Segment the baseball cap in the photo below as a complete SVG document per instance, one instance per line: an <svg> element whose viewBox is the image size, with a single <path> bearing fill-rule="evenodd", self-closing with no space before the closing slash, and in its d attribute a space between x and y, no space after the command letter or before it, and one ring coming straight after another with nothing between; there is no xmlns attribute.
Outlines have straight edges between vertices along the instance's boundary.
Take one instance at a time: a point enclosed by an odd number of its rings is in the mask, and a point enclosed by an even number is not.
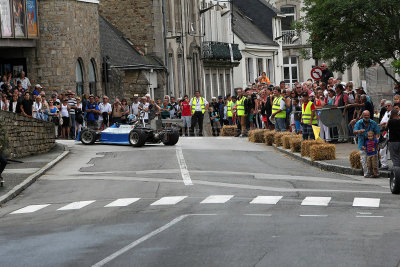
<svg viewBox="0 0 400 267"><path fill-rule="evenodd" d="M36 83L35 88L38 88L42 89L43 87L39 84L37 84Z"/></svg>

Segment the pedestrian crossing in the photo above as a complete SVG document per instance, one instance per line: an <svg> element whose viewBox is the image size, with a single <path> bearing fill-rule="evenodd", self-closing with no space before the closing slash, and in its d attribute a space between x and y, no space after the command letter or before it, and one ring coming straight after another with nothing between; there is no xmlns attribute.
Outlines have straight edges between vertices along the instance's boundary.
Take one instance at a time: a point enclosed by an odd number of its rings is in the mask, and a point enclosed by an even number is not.
<svg viewBox="0 0 400 267"><path fill-rule="evenodd" d="M203 205L220 204L226 204L235 200L235 196L233 195L211 195L204 198L200 201L197 200L198 198L193 198L186 196L166 196L156 200L152 199L150 206L173 206L186 201L188 199L196 199L197 204ZM257 196L254 198L249 198L237 197L236 199L242 202L244 201L251 205L276 205L279 203L284 201L284 196ZM319 206L326 207L333 204L331 197L316 197L308 196L301 200L301 206ZM379 208L381 203L379 198L354 198L351 207L371 208ZM106 208L126 207L141 201L149 201L149 199L135 198L121 198L112 201L104 206L100 206ZM60 204L37 204L35 205L29 205L9 213L12 214L25 214L34 213L44 209L48 209ZM83 209L100 201L92 200L86 201L78 201L69 203L55 210L57 211L70 211ZM293 199L289 202L293 203Z"/></svg>

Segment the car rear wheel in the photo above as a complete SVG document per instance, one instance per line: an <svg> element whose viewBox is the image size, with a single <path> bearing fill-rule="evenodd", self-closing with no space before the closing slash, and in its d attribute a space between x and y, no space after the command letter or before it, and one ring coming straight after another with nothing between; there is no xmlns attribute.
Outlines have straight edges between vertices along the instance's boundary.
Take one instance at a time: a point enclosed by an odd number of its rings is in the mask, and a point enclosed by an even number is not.
<svg viewBox="0 0 400 267"><path fill-rule="evenodd" d="M179 133L177 129L172 129L165 134L164 142L163 140L164 145L168 146L172 146L176 144L179 140Z"/></svg>
<svg viewBox="0 0 400 267"><path fill-rule="evenodd" d="M97 134L96 133L95 131L88 129L86 129L82 131L80 136L81 142L85 145L91 145L95 143Z"/></svg>
<svg viewBox="0 0 400 267"><path fill-rule="evenodd" d="M140 147L144 145L147 139L147 134L143 131L138 129L134 129L130 132L129 137L129 142L132 146L136 147Z"/></svg>

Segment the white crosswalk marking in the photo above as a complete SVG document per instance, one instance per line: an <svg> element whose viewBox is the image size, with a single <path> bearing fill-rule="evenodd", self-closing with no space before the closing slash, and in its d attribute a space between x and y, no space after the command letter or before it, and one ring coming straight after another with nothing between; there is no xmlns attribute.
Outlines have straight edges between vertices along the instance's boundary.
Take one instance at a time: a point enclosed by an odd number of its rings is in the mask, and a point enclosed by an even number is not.
<svg viewBox="0 0 400 267"><path fill-rule="evenodd" d="M112 202L105 206L106 207L124 207L129 205L141 199L139 198L121 198L123 199L118 199Z"/></svg>
<svg viewBox="0 0 400 267"><path fill-rule="evenodd" d="M32 213L42 209L50 205L51 204L46 204L42 205L32 205L22 208L11 213L9 214L21 214Z"/></svg>
<svg viewBox="0 0 400 267"><path fill-rule="evenodd" d="M234 195L211 195L202 201L201 204L220 204L225 203L230 200L233 196Z"/></svg>
<svg viewBox="0 0 400 267"><path fill-rule="evenodd" d="M67 210L77 210L82 208L95 202L95 200L91 200L93 201L80 201L71 203L65 206L58 209L56 209L60 211Z"/></svg>
<svg viewBox="0 0 400 267"><path fill-rule="evenodd" d="M353 205L353 207L379 207L380 205L380 199L378 198L354 198Z"/></svg>
<svg viewBox="0 0 400 267"><path fill-rule="evenodd" d="M331 199L331 197L307 197L302 201L301 205L306 206L328 206L329 203Z"/></svg>
<svg viewBox="0 0 400 267"><path fill-rule="evenodd" d="M151 206L162 205L174 205L178 203L184 199L188 197L186 196L175 196L173 197L164 197L158 200L151 204Z"/></svg>
<svg viewBox="0 0 400 267"><path fill-rule="evenodd" d="M283 196L257 196L257 197L253 199L250 203L251 204L267 204L274 205L278 203L281 198L282 200Z"/></svg>

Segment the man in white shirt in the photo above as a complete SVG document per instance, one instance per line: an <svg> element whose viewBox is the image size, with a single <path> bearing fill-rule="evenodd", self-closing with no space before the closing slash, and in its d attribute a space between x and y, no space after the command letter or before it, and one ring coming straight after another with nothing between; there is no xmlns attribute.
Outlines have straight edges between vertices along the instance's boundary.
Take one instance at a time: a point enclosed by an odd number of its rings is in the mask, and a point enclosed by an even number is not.
<svg viewBox="0 0 400 267"><path fill-rule="evenodd" d="M175 119L177 117L178 113L178 112L180 108L179 104L176 102L175 97L174 98L172 95L171 100L170 106L171 104L170 117L171 119Z"/></svg>
<svg viewBox="0 0 400 267"><path fill-rule="evenodd" d="M381 120L380 125L384 128L386 128L391 115L391 112L393 108L393 105L391 101L386 101L385 104L386 110L387 110ZM388 168L388 161L387 148L387 144L384 148L380 149L380 156L381 166L380 170L387 170ZM382 136L386 139L388 139L390 133L388 132L382 132Z"/></svg>
<svg viewBox="0 0 400 267"><path fill-rule="evenodd" d="M204 115L205 111L209 109L209 104L205 98L201 97L200 98L200 93L201 92L197 91L195 93L195 97L191 99L190 104L192 111L191 131L191 135L194 136L194 129L197 123L198 123L199 127L199 136L203 136L203 123Z"/></svg>
<svg viewBox="0 0 400 267"><path fill-rule="evenodd" d="M17 79L17 81L20 81L22 85L22 88L26 90L25 91L29 90L29 92L31 88L31 84L30 81L28 77L25 77L25 73L23 70L20 75L20 78Z"/></svg>
<svg viewBox="0 0 400 267"><path fill-rule="evenodd" d="M136 115L134 116L138 116L138 108L140 103L139 102L138 96L136 95L134 95L133 99L133 103L131 104L130 113L131 114Z"/></svg>
<svg viewBox="0 0 400 267"><path fill-rule="evenodd" d="M141 100L141 102L138 107L139 110L144 112L143 117L143 118L146 124L147 123L149 122L149 103L147 103L147 99L146 97L142 97Z"/></svg>
<svg viewBox="0 0 400 267"><path fill-rule="evenodd" d="M107 96L103 96L103 102L99 104L99 108L100 112L99 119L98 118L99 124L101 129L106 129L108 126L109 121L109 117L112 113L112 107L110 103L109 104L109 99Z"/></svg>

